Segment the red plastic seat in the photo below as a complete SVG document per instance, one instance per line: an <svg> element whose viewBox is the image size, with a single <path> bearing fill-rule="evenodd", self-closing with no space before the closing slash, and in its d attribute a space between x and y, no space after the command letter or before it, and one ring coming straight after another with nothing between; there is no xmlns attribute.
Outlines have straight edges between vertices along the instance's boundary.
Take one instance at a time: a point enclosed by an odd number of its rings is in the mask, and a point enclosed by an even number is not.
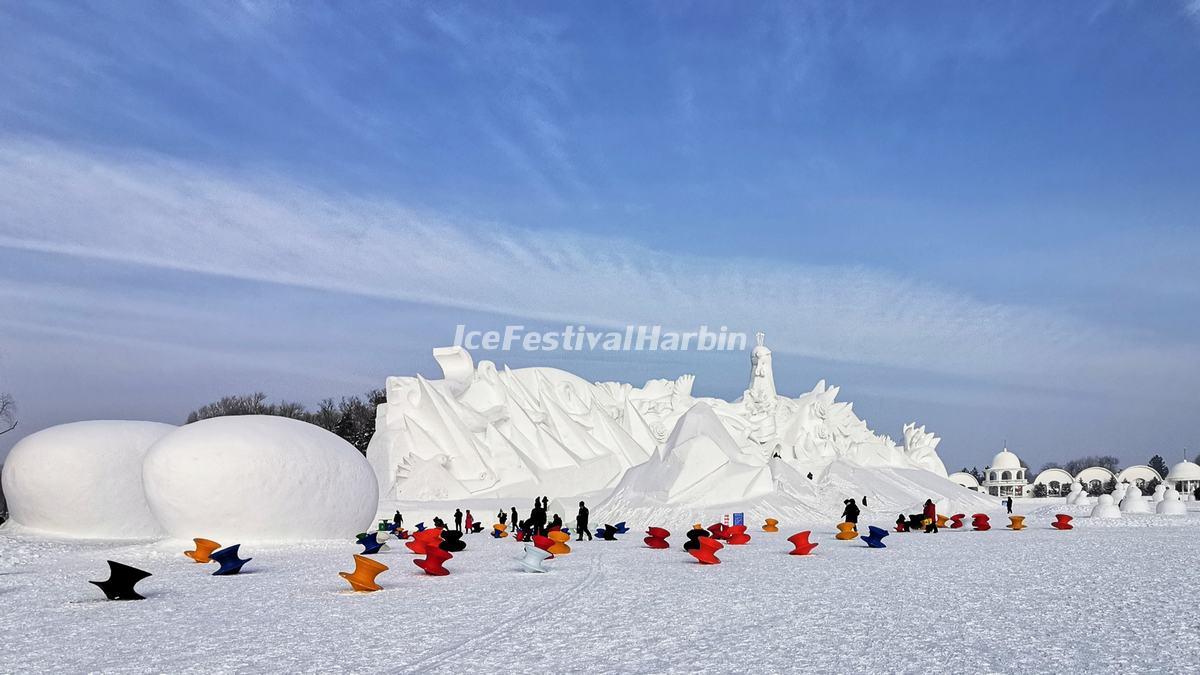
<svg viewBox="0 0 1200 675"><path fill-rule="evenodd" d="M405 542L405 546L411 550L415 555L422 555L426 554L428 549L435 549L440 547L442 530L439 528L432 528L413 533L412 537L412 541Z"/></svg>
<svg viewBox="0 0 1200 675"><path fill-rule="evenodd" d="M959 529L964 527L963 519L965 518L965 514L956 514L950 517L950 529Z"/></svg>
<svg viewBox="0 0 1200 675"><path fill-rule="evenodd" d="M645 545L650 548L655 549L663 549L670 548L666 538L670 536L670 532L662 528L656 527L652 527L647 530L647 537L644 538Z"/></svg>
<svg viewBox="0 0 1200 675"><path fill-rule="evenodd" d="M715 556L715 552L725 547L721 543L714 539L709 537L700 537L698 540L699 548L694 550L689 550L689 552L700 564L720 564L721 561Z"/></svg>
<svg viewBox="0 0 1200 675"><path fill-rule="evenodd" d="M1065 514L1056 514L1056 521L1050 524L1053 528L1060 530L1070 530L1074 528L1071 522L1073 520L1072 516Z"/></svg>
<svg viewBox="0 0 1200 675"><path fill-rule="evenodd" d="M536 548L549 552L554 545L554 541L550 538L535 534L531 538L532 542ZM555 557L552 553L547 559L552 559Z"/></svg>
<svg viewBox="0 0 1200 675"><path fill-rule="evenodd" d="M986 531L992 529L990 528L989 517L985 514L974 514L972 517L972 526L974 530L981 531Z"/></svg>
<svg viewBox="0 0 1200 675"><path fill-rule="evenodd" d="M813 549L820 544L808 541L812 531L803 531L790 536L787 540L794 545L794 550L790 551L788 555L809 555Z"/></svg>
<svg viewBox="0 0 1200 675"><path fill-rule="evenodd" d="M421 568L426 574L434 576L444 576L450 574L449 570L444 568L443 563L453 558L452 554L435 546L431 546L426 548L425 559L413 560L414 564Z"/></svg>
<svg viewBox="0 0 1200 675"><path fill-rule="evenodd" d="M744 545L750 542L751 536L746 533L746 525L739 525L728 528L725 533L725 538L728 544L733 545Z"/></svg>

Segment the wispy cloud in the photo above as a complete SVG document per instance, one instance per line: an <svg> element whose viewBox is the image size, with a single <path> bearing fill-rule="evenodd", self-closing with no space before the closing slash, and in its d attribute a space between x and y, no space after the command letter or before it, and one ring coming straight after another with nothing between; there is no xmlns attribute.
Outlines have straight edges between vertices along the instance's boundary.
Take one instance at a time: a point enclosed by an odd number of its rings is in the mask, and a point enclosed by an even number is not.
<svg viewBox="0 0 1200 675"><path fill-rule="evenodd" d="M454 223L381 198L323 192L250 173L230 174L147 154L117 156L10 138L0 148L0 246L184 270L231 277L508 314L531 319L598 324L657 323L687 328L703 321L742 330L766 329L775 349L820 358L903 367L1013 381L1073 376L1071 387L1117 388L1122 377L1186 377L1195 370L1195 345L1146 349L1127 337L1062 314L1029 307L984 302L967 295L860 267L785 265L754 257L771 243L747 237L745 250L719 259L652 249L626 240L529 230L491 223Z"/></svg>

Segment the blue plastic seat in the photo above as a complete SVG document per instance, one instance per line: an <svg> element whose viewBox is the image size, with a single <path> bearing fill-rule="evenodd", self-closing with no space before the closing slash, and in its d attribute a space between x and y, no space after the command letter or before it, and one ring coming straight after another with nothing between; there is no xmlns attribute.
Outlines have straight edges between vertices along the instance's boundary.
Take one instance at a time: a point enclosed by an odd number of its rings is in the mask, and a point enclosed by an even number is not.
<svg viewBox="0 0 1200 675"><path fill-rule="evenodd" d="M628 532L628 528L625 521L620 521L615 525L615 529L617 534L624 534Z"/></svg>
<svg viewBox="0 0 1200 675"><path fill-rule="evenodd" d="M222 549L211 554L210 558L220 564L220 568L212 574L215 576L222 575L235 575L239 573L244 565L251 560L251 558L241 559L238 556L240 544L235 545Z"/></svg>
<svg viewBox="0 0 1200 675"><path fill-rule="evenodd" d="M869 526L869 534L865 536L859 537L871 548L886 548L882 541L882 539L890 534L885 530L875 526Z"/></svg>
<svg viewBox="0 0 1200 675"><path fill-rule="evenodd" d="M365 547L361 555L370 555L378 553L383 544L378 538L377 533L364 534L358 538L357 543Z"/></svg>

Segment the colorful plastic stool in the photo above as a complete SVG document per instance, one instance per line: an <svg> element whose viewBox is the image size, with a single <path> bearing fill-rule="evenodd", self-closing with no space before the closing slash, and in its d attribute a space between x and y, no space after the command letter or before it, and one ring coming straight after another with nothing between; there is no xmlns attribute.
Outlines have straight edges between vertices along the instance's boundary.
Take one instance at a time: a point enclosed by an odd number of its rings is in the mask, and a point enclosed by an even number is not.
<svg viewBox="0 0 1200 675"><path fill-rule="evenodd" d="M406 542L405 546L416 555L424 555L428 548L436 548L440 547L442 530L438 528L422 529L414 533L411 541Z"/></svg>
<svg viewBox="0 0 1200 675"><path fill-rule="evenodd" d="M134 587L140 581L153 574L118 562L107 560L110 571L110 577L104 581L88 581L99 588L109 600L140 600L146 598L136 592Z"/></svg>
<svg viewBox="0 0 1200 675"><path fill-rule="evenodd" d="M504 538L509 536L509 533L507 531L507 525L498 523L493 525L493 531L491 535L494 538Z"/></svg>
<svg viewBox="0 0 1200 675"><path fill-rule="evenodd" d="M548 571L543 564L551 555L548 551L527 543L524 547L524 556L517 558L525 572L540 573L544 573Z"/></svg>
<svg viewBox="0 0 1200 675"><path fill-rule="evenodd" d="M787 540L794 545L794 549L788 555L810 555L813 549L820 544L808 541L812 531L803 531L790 536Z"/></svg>
<svg viewBox="0 0 1200 675"><path fill-rule="evenodd" d="M779 531L778 525L779 521L773 518L767 518L762 528L763 532L769 532L773 533Z"/></svg>
<svg viewBox="0 0 1200 675"><path fill-rule="evenodd" d="M721 523L715 523L708 528L711 533L711 538L718 540L718 541L726 539L727 535L728 527Z"/></svg>
<svg viewBox="0 0 1200 675"><path fill-rule="evenodd" d="M950 529L959 529L964 527L963 519L965 518L965 514L954 514L956 515L951 516L950 521Z"/></svg>
<svg viewBox="0 0 1200 675"><path fill-rule="evenodd" d="M881 540L890 534L885 530L875 526L869 526L869 534L865 536L859 537L871 548L886 548L885 544Z"/></svg>
<svg viewBox="0 0 1200 675"><path fill-rule="evenodd" d="M620 521L615 526L616 534L625 535L629 530L625 521Z"/></svg>
<svg viewBox="0 0 1200 675"><path fill-rule="evenodd" d="M1006 528L1017 531L1027 528L1026 527L1023 522L1026 516L1018 515L1009 515L1010 523Z"/></svg>
<svg viewBox="0 0 1200 675"><path fill-rule="evenodd" d="M946 516L941 514L936 515L937 528L941 529L946 527L947 521L950 519Z"/></svg>
<svg viewBox="0 0 1200 675"><path fill-rule="evenodd" d="M974 530L981 531L986 531L991 529L989 518L986 514L977 514L972 515L972 526Z"/></svg>
<svg viewBox="0 0 1200 675"><path fill-rule="evenodd" d="M1073 520L1072 516L1065 514L1056 514L1056 518L1055 522L1051 523L1052 527L1059 530L1070 530L1074 528L1071 522Z"/></svg>
<svg viewBox="0 0 1200 675"><path fill-rule="evenodd" d="M710 532L697 525L693 529L686 533L687 540L683 545L684 550L688 551L700 549L699 538L712 536Z"/></svg>
<svg viewBox="0 0 1200 675"><path fill-rule="evenodd" d="M841 540L851 540L859 536L856 530L856 526L854 523L846 522L842 522L837 525L838 532L835 536L836 539Z"/></svg>
<svg viewBox="0 0 1200 675"><path fill-rule="evenodd" d="M416 527L416 532L421 532L425 530L425 525L423 521L416 524L415 529Z"/></svg>
<svg viewBox="0 0 1200 675"><path fill-rule="evenodd" d="M739 525L728 528L726 535L726 540L729 545L743 545L748 544L751 540L751 536L746 533L746 525Z"/></svg>
<svg viewBox="0 0 1200 675"><path fill-rule="evenodd" d="M357 543L363 547L362 555L372 555L378 553L384 544L384 542L378 540L378 533L372 533L359 536Z"/></svg>
<svg viewBox="0 0 1200 675"><path fill-rule="evenodd" d="M723 546L720 542L710 537L700 537L698 540L699 548L687 551L701 564L709 565L714 564L720 564L721 561L715 556L716 551L720 550Z"/></svg>
<svg viewBox="0 0 1200 675"><path fill-rule="evenodd" d="M215 576L235 575L239 573L243 566L253 558L241 559L238 556L240 544L235 545L219 550L211 554L211 559L220 564L220 568L212 574Z"/></svg>
<svg viewBox="0 0 1200 675"><path fill-rule="evenodd" d="M548 533L547 537L554 543L546 550L554 556L566 555L571 553L571 549L567 543L570 539L570 536L561 530L555 530Z"/></svg>
<svg viewBox="0 0 1200 675"><path fill-rule="evenodd" d="M362 555L354 554L355 568L353 572L339 572L340 576L348 582L354 591L365 592L372 592L382 590L382 587L375 582L375 578L381 573L390 569L385 565Z"/></svg>
<svg viewBox="0 0 1200 675"><path fill-rule="evenodd" d="M463 534L461 531L453 530L443 530L441 533L441 541L438 545L442 550L453 553L460 552L466 549L466 543L462 540Z"/></svg>
<svg viewBox="0 0 1200 675"><path fill-rule="evenodd" d="M425 559L413 560L414 564L423 570L427 575L436 576L447 576L450 572L442 565L447 561L454 557L451 553L435 546L430 546L425 550Z"/></svg>
<svg viewBox="0 0 1200 675"><path fill-rule="evenodd" d="M644 538L644 542L647 547L654 549L664 549L669 548L669 544L667 540L671 533L663 528L655 527L651 527L646 531L648 536Z"/></svg>
<svg viewBox="0 0 1200 675"><path fill-rule="evenodd" d="M598 528L596 532L596 537L606 541L615 541L616 539L617 530L615 526L607 524L605 524L603 528Z"/></svg>
<svg viewBox="0 0 1200 675"><path fill-rule="evenodd" d="M207 563L211 561L210 554L222 546L217 542L202 538L194 538L195 550L185 551L184 555L192 559L197 563Z"/></svg>

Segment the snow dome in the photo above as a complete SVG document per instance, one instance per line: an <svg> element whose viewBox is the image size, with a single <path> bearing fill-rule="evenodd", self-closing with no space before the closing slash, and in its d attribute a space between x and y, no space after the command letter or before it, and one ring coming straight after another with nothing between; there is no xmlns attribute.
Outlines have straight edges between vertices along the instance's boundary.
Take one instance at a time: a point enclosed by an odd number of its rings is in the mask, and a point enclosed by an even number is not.
<svg viewBox="0 0 1200 675"><path fill-rule="evenodd" d="M368 461L349 443L322 428L297 420L274 416L252 415L214 418L188 424L156 443L147 453L144 468L145 493L152 512L171 536L182 538L203 537L233 543L243 540L301 540L349 537L369 527L377 508L377 483Z"/></svg>
<svg viewBox="0 0 1200 675"><path fill-rule="evenodd" d="M995 455L991 463L990 468L995 469L1018 469L1022 468L1018 456L1005 448L999 453Z"/></svg>
<svg viewBox="0 0 1200 675"><path fill-rule="evenodd" d="M89 538L141 538L161 535L162 530L147 506L142 487L142 464L147 450L158 440L176 429L173 425L139 421L98 420L77 422L51 427L27 436L12 448L4 465L2 487L9 506L11 520L18 525L60 535Z"/></svg>

